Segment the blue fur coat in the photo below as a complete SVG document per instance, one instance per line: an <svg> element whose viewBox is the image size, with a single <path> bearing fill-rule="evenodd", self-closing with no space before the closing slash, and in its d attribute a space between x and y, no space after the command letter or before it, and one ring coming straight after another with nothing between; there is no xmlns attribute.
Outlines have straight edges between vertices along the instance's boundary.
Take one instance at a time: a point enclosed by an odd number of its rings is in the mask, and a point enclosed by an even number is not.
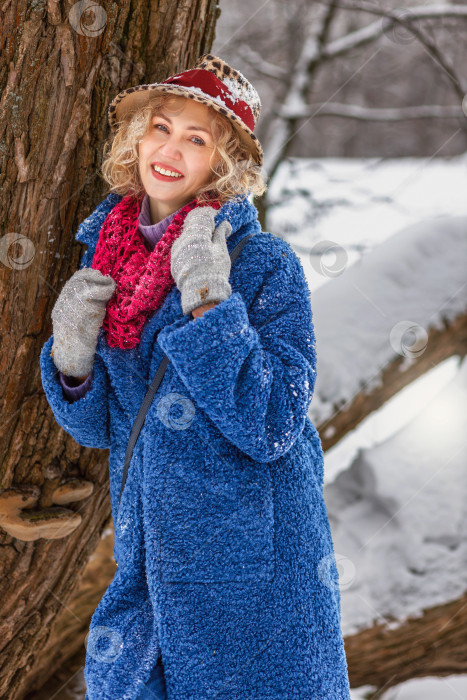
<svg viewBox="0 0 467 700"><path fill-rule="evenodd" d="M351 698L340 621L340 593L331 533L323 493L323 455L319 434L307 415L316 379L315 341L309 291L301 264L288 242L261 230L256 209L245 197L224 204L216 216L216 225L227 218L233 227L227 242L229 253L244 236L255 232L231 267L232 295L197 319L182 313L180 292L174 283L162 306L148 318L136 349L109 348L101 328L95 357L93 386L83 398L71 403L65 398L51 354L53 335L43 346L40 359L43 387L57 423L81 445L109 450L110 495L115 531L116 573L93 615L86 650L87 700L136 700L161 654L169 700L347 700ZM118 503L126 447L139 407L164 354L170 360L135 447L119 512ZM88 245L80 266L90 266L103 220L122 197L111 193L80 226L76 239Z"/></svg>

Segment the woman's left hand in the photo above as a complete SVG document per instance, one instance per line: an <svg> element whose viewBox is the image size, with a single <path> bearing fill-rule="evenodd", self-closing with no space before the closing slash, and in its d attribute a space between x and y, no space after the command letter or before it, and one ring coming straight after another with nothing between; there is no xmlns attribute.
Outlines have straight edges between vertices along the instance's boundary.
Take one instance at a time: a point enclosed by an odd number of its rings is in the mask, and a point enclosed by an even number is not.
<svg viewBox="0 0 467 700"><path fill-rule="evenodd" d="M218 212L211 206L202 206L191 210L186 216L180 236L173 242L171 250L171 273L181 293L181 300L183 315L188 314L199 307L204 306L212 302L220 302L228 298L232 292L229 280L231 265L226 239L232 231L232 227L228 221L224 221L215 229L214 218Z"/></svg>

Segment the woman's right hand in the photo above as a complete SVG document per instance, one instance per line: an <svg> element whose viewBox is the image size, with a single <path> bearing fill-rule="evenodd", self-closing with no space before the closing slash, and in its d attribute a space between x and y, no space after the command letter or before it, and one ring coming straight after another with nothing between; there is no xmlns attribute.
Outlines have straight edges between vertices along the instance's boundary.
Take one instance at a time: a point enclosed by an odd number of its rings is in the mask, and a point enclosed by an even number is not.
<svg viewBox="0 0 467 700"><path fill-rule="evenodd" d="M105 316L107 303L113 295L116 285L114 280L109 276L104 276L99 270L85 267L77 271L65 284L53 308L51 315L52 319L54 340L51 352L55 366L65 375L76 377L81 377L89 374L92 370L99 332Z"/></svg>

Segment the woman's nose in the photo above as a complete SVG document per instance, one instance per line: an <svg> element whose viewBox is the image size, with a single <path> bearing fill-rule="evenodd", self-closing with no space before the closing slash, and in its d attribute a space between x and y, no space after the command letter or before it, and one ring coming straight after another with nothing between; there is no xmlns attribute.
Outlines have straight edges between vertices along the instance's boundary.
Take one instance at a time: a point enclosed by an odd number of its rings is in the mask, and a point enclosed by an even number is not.
<svg viewBox="0 0 467 700"><path fill-rule="evenodd" d="M174 157L179 155L180 151L180 146L177 138L172 135L170 135L165 141L162 145L159 150L163 153L170 156Z"/></svg>

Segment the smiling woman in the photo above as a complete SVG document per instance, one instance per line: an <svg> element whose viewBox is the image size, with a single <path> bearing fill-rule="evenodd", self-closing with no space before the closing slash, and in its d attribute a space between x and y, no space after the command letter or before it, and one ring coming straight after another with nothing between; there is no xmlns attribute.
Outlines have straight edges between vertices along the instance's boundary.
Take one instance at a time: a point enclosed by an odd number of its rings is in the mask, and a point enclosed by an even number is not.
<svg viewBox="0 0 467 700"><path fill-rule="evenodd" d="M262 150L254 131L260 112L259 94L244 76L219 58L207 53L192 68L156 84L132 86L115 97L109 108L109 122L115 133L101 170L112 191L81 226L79 240L87 243L86 264L66 284L53 313L54 334L41 353L43 387L59 424L81 444L109 450L110 496L115 533L116 574L93 615L87 640L85 671L88 700L186 700L271 698L351 700L340 621L338 573L323 492L323 456L319 436L307 413L314 389L317 359L309 291L301 262L287 241L261 229L256 208L247 197L266 190L261 174ZM78 378L92 369L88 387L70 401L56 370ZM151 247L140 228L149 212L162 237Z"/></svg>
<svg viewBox="0 0 467 700"><path fill-rule="evenodd" d="M118 131L104 146L104 157L101 170L110 190L119 194L133 193L137 197L146 192L149 196L152 222L155 223L176 210L196 196L200 203L209 201L208 193L214 190L221 205L239 195L253 194L260 197L267 188L261 167L227 117L207 105L176 95L161 92L146 98L145 104L134 110L130 110L121 120ZM170 176L158 177L153 168L153 164L182 175L177 181Z"/></svg>
<svg viewBox="0 0 467 700"><path fill-rule="evenodd" d="M214 141L210 125L212 111L208 106L175 96L169 104L151 119L151 127L147 133L139 142L139 173L144 187L149 197L151 216L154 224L189 202L200 188L212 182L215 172L212 167L218 160L214 152Z"/></svg>

